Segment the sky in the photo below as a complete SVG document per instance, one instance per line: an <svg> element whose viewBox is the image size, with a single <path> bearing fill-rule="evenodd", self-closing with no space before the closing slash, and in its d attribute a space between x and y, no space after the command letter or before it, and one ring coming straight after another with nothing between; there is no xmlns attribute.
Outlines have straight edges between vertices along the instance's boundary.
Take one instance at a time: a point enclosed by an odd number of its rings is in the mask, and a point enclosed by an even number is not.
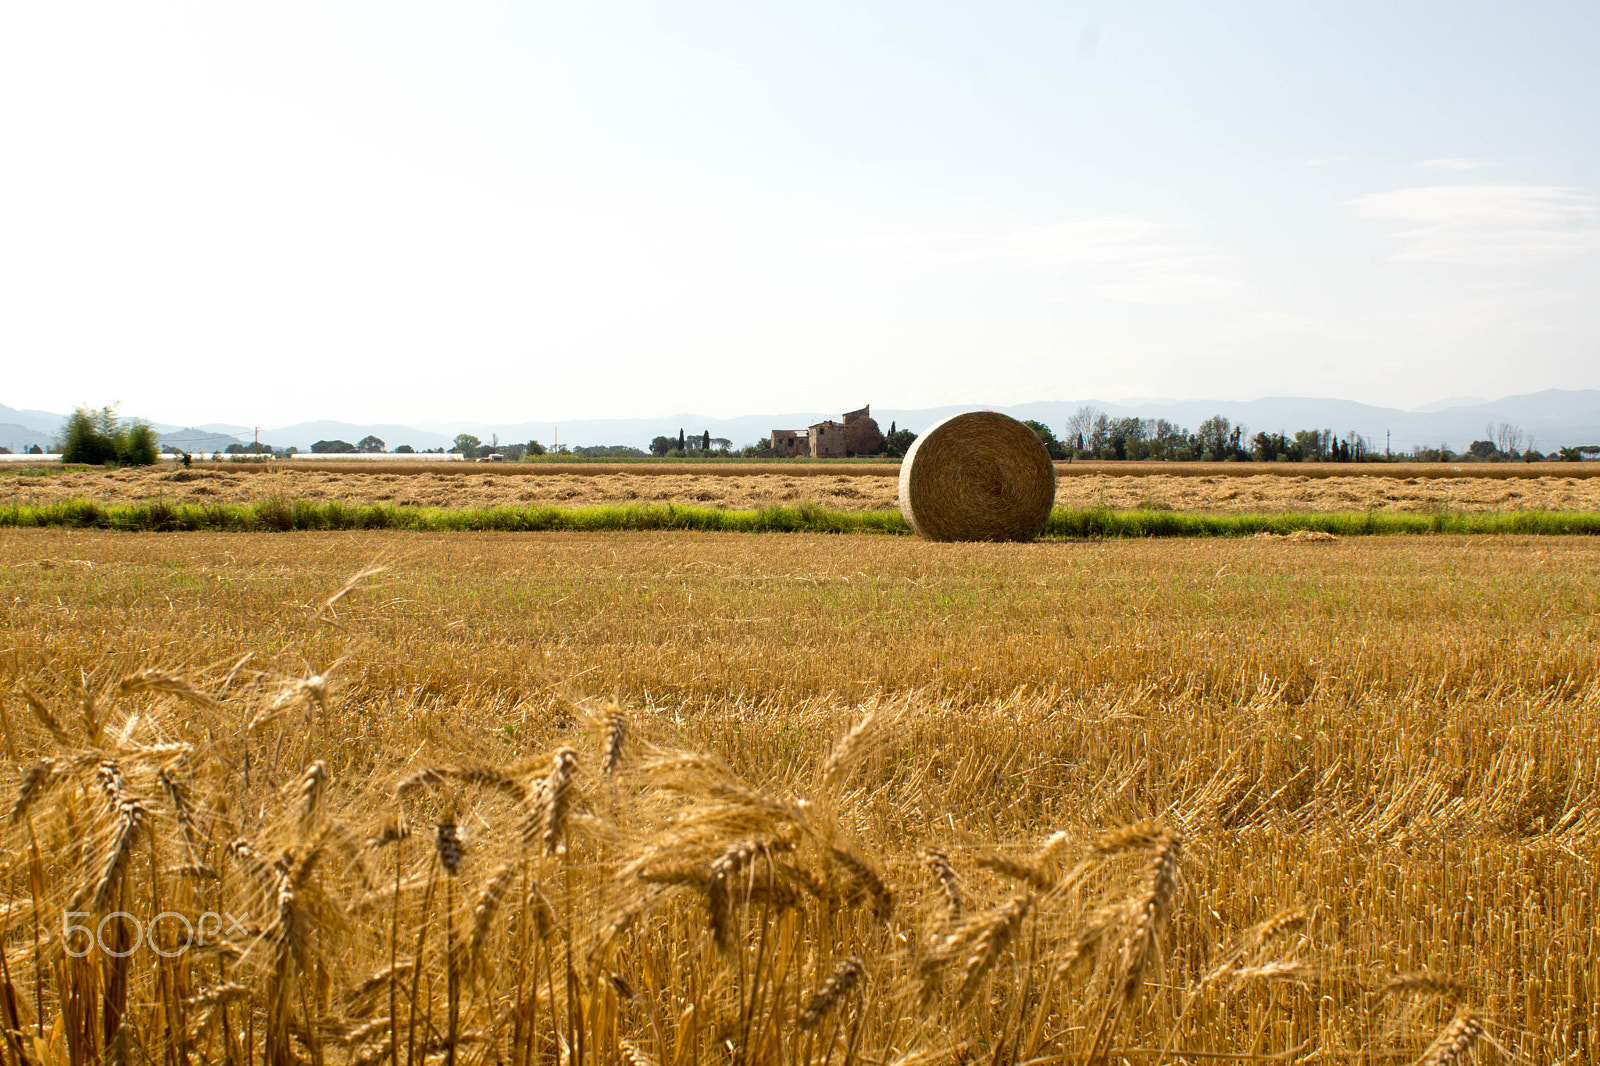
<svg viewBox="0 0 1600 1066"><path fill-rule="evenodd" d="M1411 409L1452 397L1600 387L1600 6L1594 3L1156 2L457 3L151 3L4 4L0 19L0 404L51 410L110 403L159 422L282 425L315 418L412 423L780 412L1090 399L1333 397Z"/></svg>

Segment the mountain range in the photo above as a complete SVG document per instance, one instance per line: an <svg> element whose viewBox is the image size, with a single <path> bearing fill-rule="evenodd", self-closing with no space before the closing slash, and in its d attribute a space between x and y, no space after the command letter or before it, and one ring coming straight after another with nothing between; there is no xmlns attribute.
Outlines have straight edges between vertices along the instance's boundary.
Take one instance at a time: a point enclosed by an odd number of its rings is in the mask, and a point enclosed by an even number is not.
<svg viewBox="0 0 1600 1066"><path fill-rule="evenodd" d="M1409 411L1335 399L1279 397L1245 401L1211 400L1044 401L994 407L1014 417L1042 421L1063 436L1067 419L1085 405L1112 417L1161 418L1191 430L1218 413L1248 433L1330 428L1339 434L1359 433L1375 447L1407 452L1419 446L1442 446L1461 451L1473 440L1494 438L1494 428L1503 423L1520 428L1529 447L1549 452L1559 447L1600 443L1600 390L1552 390L1491 400L1466 397ZM354 443L370 434L382 439L390 450L405 443L418 450L452 446L455 435L468 432L487 442L497 436L503 444L537 439L545 444L647 446L653 437L707 433L740 446L768 436L773 429L800 429L858 407L860 398L846 396L839 411L768 414L719 419L693 414L675 414L657 418L505 423L451 422L416 426L315 421L260 429L259 440L275 447L294 446L305 452L316 440L339 439ZM66 418L65 414L0 406L0 445L18 452L34 444L49 448ZM256 439L254 427L212 423L190 427L154 423L164 442L195 452L220 450ZM916 409L875 408L872 414L886 432L892 424L919 433L943 417L978 405Z"/></svg>

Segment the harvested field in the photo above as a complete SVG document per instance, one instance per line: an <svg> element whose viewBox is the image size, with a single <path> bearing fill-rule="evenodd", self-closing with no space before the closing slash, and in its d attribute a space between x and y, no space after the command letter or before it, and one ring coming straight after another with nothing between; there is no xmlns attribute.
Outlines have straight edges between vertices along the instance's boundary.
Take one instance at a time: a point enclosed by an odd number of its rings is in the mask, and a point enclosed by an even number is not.
<svg viewBox="0 0 1600 1066"><path fill-rule="evenodd" d="M1416 1061L1447 1024L1477 1034L1479 1061L1582 1062L1600 1055L1600 865L1600 545L1583 538L1283 540L945 545L905 539L705 535L123 534L0 529L0 687L13 809L4 891L6 1026L84 1062L123 1040L160 1062L176 1044L197 1061L420 1062L459 1049L461 1062L963 1062L1212 1055L1291 1060ZM191 954L67 955L60 935L68 909L122 947L159 912L235 914L241 929ZM345 584L380 556L391 569Z"/></svg>
<svg viewBox="0 0 1600 1066"><path fill-rule="evenodd" d="M329 471L207 463L189 471L165 469L60 472L46 475L13 474L0 480L0 492L21 503L46 503L78 497L104 502L252 502L269 497L439 507L679 503L739 510L805 502L846 511L896 510L896 465L857 465L779 473L683 472L684 466L633 467L626 472L596 472L538 464L462 465L441 472L436 464L415 472ZM1364 474L1325 475L1323 466L1308 474L1258 473L1085 473L1082 466L1061 465L1055 505L1072 509L1099 507L1233 513L1327 511L1600 511L1600 478L1573 475L1572 464L1549 464L1555 472L1535 477L1432 476L1382 477ZM1205 464L1237 471L1262 470L1266 464Z"/></svg>

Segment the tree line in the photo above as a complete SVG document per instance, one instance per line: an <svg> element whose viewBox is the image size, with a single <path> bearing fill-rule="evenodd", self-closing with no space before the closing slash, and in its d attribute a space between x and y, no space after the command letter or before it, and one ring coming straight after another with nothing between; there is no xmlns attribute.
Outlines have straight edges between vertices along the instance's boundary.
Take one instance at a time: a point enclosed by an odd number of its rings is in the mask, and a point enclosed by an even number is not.
<svg viewBox="0 0 1600 1066"><path fill-rule="evenodd" d="M1474 441L1460 454L1441 444L1437 448L1425 446L1399 452L1379 447L1358 432L1337 433L1330 427L1250 434L1243 424L1236 425L1220 413L1207 419L1193 432L1161 418L1112 417L1086 404L1068 419L1061 439L1043 422L1027 421L1053 459L1279 462L1348 462L1577 461L1600 454L1600 446L1563 447L1548 455L1537 450L1533 438L1514 425L1503 423L1485 426L1485 439Z"/></svg>
<svg viewBox="0 0 1600 1066"><path fill-rule="evenodd" d="M1063 437L1042 421L1024 420L1054 460L1211 461L1264 462L1372 462L1395 461L1433 462L1574 461L1600 456L1600 446L1562 447L1546 455L1520 428L1504 423L1485 427L1485 439L1474 441L1460 454L1443 445L1397 452L1378 448L1364 436L1352 431L1342 435L1329 428L1251 434L1219 413L1205 420L1193 431L1162 418L1114 417L1086 405L1067 420ZM736 448L730 439L711 436L708 430L691 436L681 428L676 436L658 435L651 441L648 454L664 458L757 457L771 447L770 437ZM485 443L472 434L460 434L448 450L472 460L496 453L509 461L544 456L551 451L536 440L515 444ZM647 452L627 445L561 446L552 454L605 458L645 457ZM873 456L902 459L918 435L893 423ZM384 452L385 442L371 434L354 445L341 440L314 442L313 453ZM265 445L231 445L228 453L274 452ZM412 446L400 445L394 454L414 453ZM291 447L276 454L293 454Z"/></svg>
<svg viewBox="0 0 1600 1066"><path fill-rule="evenodd" d="M1500 462L1579 461L1600 457L1600 445L1562 446L1548 454L1538 451L1533 438L1513 424L1486 424L1484 436L1459 454L1442 445L1397 452L1378 448L1356 431L1340 435L1328 427L1254 434L1220 414L1205 419L1194 432L1161 418L1113 417L1085 404L1066 420L1062 437L1043 421L1025 420L1053 460L1220 461L1255 462ZM113 405L97 409L78 407L61 428L61 451L65 462L137 465L153 463L162 450L156 430L141 419L120 420ZM708 430L691 436L681 428L676 436L658 435L650 443L649 454L673 458L754 457L771 449L769 437L736 449L730 440L712 436ZM473 434L458 434L448 451L472 460L494 455L509 462L553 453L538 440L502 445L496 436L487 444ZM918 435L892 423L887 433L878 432L875 421L869 436L871 455L903 459ZM310 450L316 454L387 453L387 443L371 433L354 444L339 439L315 441ZM604 458L645 457L646 451L627 445L561 446L552 454ZM298 452L294 447L278 449L259 443L229 445L226 454L287 457ZM418 450L404 443L390 454L416 454Z"/></svg>

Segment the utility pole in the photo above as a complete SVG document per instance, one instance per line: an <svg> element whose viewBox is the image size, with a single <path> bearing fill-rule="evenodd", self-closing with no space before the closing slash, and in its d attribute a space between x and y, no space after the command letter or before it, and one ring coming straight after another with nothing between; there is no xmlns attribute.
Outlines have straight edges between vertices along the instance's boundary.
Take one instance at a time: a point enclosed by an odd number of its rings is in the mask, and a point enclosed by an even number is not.
<svg viewBox="0 0 1600 1066"><path fill-rule="evenodd" d="M1392 454L1390 448L1390 430L1386 428L1386 458L1392 458Z"/></svg>

